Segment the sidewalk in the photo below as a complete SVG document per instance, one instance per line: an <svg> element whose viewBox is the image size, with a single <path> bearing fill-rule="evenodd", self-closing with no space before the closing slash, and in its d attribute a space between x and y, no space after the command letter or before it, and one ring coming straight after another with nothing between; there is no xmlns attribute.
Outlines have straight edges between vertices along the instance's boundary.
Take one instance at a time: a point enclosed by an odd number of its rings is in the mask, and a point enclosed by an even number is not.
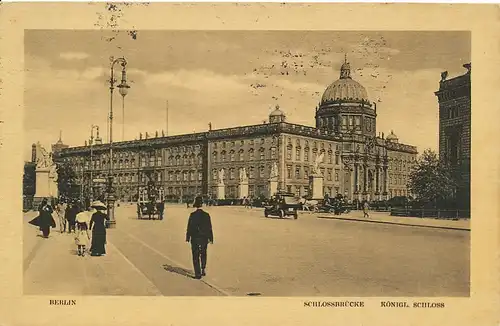
<svg viewBox="0 0 500 326"><path fill-rule="evenodd" d="M162 294L141 272L127 261L119 252L113 244L107 243L107 255L102 257L81 257L76 254L76 247L73 234L60 234L57 229L53 229L48 240L38 236L36 227L30 227L25 230L24 236L30 243L29 248L25 247L24 268L24 295L140 295L149 296ZM37 240L31 241L33 237Z"/></svg>
<svg viewBox="0 0 500 326"><path fill-rule="evenodd" d="M330 214L319 213L317 218L358 221L372 223L392 224L397 225L420 227L424 227L457 230L470 231L470 219L449 220L443 219L422 218L414 217L409 217L391 216L389 212L381 212L369 211L370 218L363 218L363 211L359 210L360 211L352 211L347 214L336 215Z"/></svg>

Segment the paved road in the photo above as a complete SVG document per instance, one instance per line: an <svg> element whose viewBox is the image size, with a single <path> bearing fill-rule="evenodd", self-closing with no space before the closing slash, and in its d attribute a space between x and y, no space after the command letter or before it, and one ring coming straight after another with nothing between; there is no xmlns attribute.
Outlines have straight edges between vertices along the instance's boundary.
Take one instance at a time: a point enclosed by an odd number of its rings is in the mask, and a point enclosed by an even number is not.
<svg viewBox="0 0 500 326"><path fill-rule="evenodd" d="M445 230L338 220L319 219L313 214L304 214L297 220L265 219L261 210L226 207L212 207L207 209L212 216L215 244L209 246L209 259L206 277L203 282L190 278L191 268L190 246L184 241L187 216L191 210L181 206L167 206L166 220L137 220L134 205L117 208L117 228L108 231L108 255L104 257L79 257L74 255L74 246L70 235L54 233L50 239L36 238L34 228L26 225L25 260L25 294L65 293L72 294L161 295L246 295L250 293L259 293L264 296L468 296L470 268L470 231Z"/></svg>

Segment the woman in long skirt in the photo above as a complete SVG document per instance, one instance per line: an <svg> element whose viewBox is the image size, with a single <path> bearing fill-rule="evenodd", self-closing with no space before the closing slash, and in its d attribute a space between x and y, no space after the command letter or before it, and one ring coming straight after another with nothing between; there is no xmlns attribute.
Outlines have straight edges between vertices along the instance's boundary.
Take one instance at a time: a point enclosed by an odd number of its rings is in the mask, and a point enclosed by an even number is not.
<svg viewBox="0 0 500 326"><path fill-rule="evenodd" d="M92 256L100 256L105 255L106 233L105 221L109 220L109 218L105 212L107 208L102 202L98 201L93 203L92 203L91 207L97 210L94 214L93 212L90 222L90 229L92 229L92 241L90 251Z"/></svg>
<svg viewBox="0 0 500 326"><path fill-rule="evenodd" d="M38 226L42 232L42 235L44 238L48 238L50 233L50 228L56 226L52 214L53 210L51 206L48 202L45 197L39 207L39 214L36 218L28 223Z"/></svg>

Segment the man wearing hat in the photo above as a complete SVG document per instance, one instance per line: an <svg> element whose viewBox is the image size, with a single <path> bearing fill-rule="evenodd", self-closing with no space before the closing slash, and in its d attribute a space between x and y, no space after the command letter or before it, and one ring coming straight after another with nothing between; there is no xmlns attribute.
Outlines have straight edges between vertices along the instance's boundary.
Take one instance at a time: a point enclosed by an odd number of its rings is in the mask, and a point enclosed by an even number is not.
<svg viewBox="0 0 500 326"><path fill-rule="evenodd" d="M196 279L201 279L201 277L206 275L205 270L207 262L207 252L208 242L213 243L213 233L210 215L208 213L201 209L203 201L201 196L197 196L193 204L196 209L195 211L191 213L188 222L186 237L186 241L191 243L193 263Z"/></svg>

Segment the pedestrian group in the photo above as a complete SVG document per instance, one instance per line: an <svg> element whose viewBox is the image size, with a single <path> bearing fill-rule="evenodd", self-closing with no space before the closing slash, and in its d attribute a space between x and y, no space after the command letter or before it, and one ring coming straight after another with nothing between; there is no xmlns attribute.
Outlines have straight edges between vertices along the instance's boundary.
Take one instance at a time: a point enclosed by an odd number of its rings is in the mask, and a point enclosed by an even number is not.
<svg viewBox="0 0 500 326"><path fill-rule="evenodd" d="M29 223L39 228L42 233L42 237L45 239L49 238L50 232L50 228L56 228L55 219L52 217L54 212L57 216L60 233L74 234L74 238L77 249L78 256L84 256L88 252L92 256L104 256L106 253L105 247L106 243L106 222L110 220L106 212L107 208L105 204L100 201L93 201L85 211L83 205L75 200L67 203L61 202L54 205L44 198L38 208L38 215L33 219Z"/></svg>

